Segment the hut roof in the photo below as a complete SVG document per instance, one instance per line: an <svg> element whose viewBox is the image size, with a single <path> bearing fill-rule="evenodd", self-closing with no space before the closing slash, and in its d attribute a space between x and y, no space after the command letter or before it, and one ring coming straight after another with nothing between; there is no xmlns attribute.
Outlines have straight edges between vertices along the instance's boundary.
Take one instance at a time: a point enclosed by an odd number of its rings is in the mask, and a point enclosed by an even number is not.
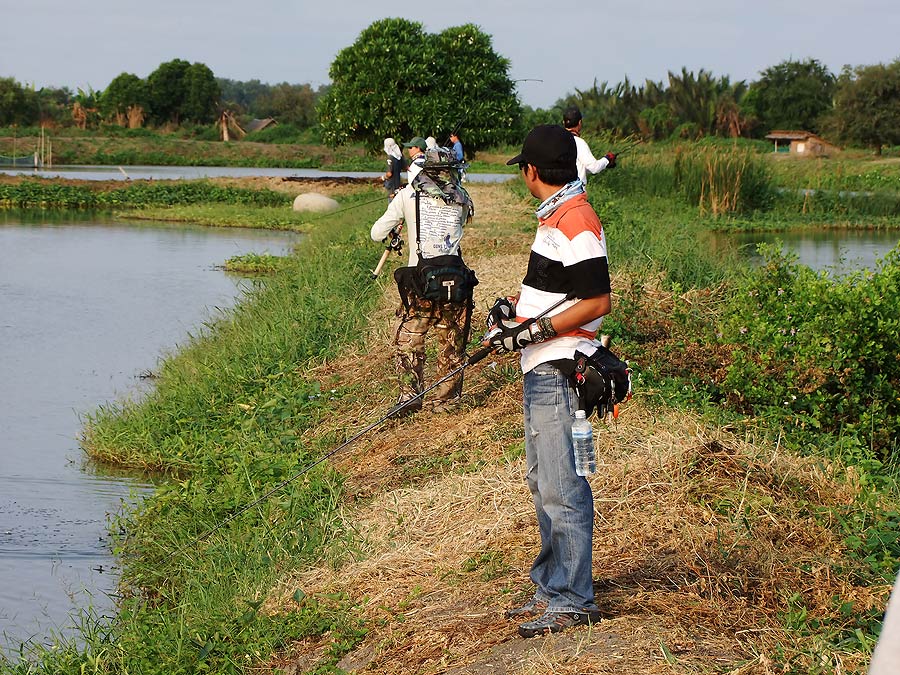
<svg viewBox="0 0 900 675"><path fill-rule="evenodd" d="M771 140L805 140L811 137L815 137L815 135L810 132L799 130L773 130L764 137Z"/></svg>
<svg viewBox="0 0 900 675"><path fill-rule="evenodd" d="M264 118L262 119L252 119L246 126L247 133L261 130L278 123L274 118Z"/></svg>

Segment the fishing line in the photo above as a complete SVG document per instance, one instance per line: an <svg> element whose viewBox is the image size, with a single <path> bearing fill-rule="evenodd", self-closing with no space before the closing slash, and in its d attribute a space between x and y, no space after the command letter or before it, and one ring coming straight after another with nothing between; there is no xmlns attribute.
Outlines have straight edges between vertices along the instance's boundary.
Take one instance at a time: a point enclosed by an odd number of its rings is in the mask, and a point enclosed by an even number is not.
<svg viewBox="0 0 900 675"><path fill-rule="evenodd" d="M307 220L302 221L302 224L304 224L317 221L324 218L335 216L347 211L364 206L370 205L379 202L384 202L385 199L382 195L382 197L350 206L334 211L329 212Z"/></svg>

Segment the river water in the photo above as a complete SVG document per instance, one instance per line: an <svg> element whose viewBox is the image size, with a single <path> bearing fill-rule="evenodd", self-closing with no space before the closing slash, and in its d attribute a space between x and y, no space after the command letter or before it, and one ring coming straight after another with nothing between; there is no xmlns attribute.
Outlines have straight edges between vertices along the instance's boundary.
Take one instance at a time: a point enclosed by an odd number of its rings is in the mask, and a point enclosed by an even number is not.
<svg viewBox="0 0 900 675"><path fill-rule="evenodd" d="M157 180L192 179L219 177L239 177L324 178L357 178L374 179L381 175L380 172L350 171L328 171L316 169L231 167L139 166L85 166L71 165L38 170L26 170L11 168L0 168L0 174L48 177L57 177L81 180L106 180L147 179ZM513 173L467 173L467 179L472 182L500 182L513 179L518 175Z"/></svg>
<svg viewBox="0 0 900 675"><path fill-rule="evenodd" d="M86 463L78 441L84 415L111 401L140 395L147 385L141 376L156 367L160 356L186 342L239 297L247 283L214 268L233 255L250 252L280 254L290 249L297 235L240 229L168 227L100 222L73 215L24 221L21 215L0 212L0 581L0 650L13 649L23 640L46 641L55 634L67 635L80 610L89 607L101 615L111 612L118 576L107 542L108 518L120 512L123 502L137 499L151 487L139 477L113 474Z"/></svg>
<svg viewBox="0 0 900 675"><path fill-rule="evenodd" d="M761 263L762 259L757 252L757 245L761 243L778 244L786 251L796 255L800 263L819 271L826 271L832 276L842 276L855 270L868 269L874 270L880 260L900 243L900 231L868 230L838 230L830 230L769 233L723 234L717 238L720 242L726 240L732 245L739 246L752 263Z"/></svg>

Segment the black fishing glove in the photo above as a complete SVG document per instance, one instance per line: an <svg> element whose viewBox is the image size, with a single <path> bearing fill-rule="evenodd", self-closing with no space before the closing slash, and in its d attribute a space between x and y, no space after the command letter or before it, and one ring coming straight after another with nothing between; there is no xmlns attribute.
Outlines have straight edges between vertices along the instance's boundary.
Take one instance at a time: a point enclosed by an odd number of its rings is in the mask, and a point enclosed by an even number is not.
<svg viewBox="0 0 900 675"><path fill-rule="evenodd" d="M605 157L609 163L607 168L611 169L616 167L616 154L611 152L605 155Z"/></svg>
<svg viewBox="0 0 900 675"><path fill-rule="evenodd" d="M487 336L487 340L495 349L498 354L501 354L514 351L518 351L534 341L531 330L531 324L527 325L511 320L501 320L495 327L493 332Z"/></svg>
<svg viewBox="0 0 900 675"><path fill-rule="evenodd" d="M503 321L515 318L515 308L511 301L507 298L497 298L494 304L490 309L487 316L487 329L492 329Z"/></svg>

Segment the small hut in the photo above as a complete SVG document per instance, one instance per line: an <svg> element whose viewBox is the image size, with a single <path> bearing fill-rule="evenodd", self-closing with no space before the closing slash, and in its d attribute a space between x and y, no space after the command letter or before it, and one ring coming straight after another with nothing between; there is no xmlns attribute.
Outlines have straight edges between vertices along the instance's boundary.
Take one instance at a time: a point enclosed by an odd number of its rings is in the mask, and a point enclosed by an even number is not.
<svg viewBox="0 0 900 675"><path fill-rule="evenodd" d="M820 157L839 152L839 148L810 132L795 130L773 130L765 138L774 141L774 152L788 152L795 155Z"/></svg>
<svg viewBox="0 0 900 675"><path fill-rule="evenodd" d="M247 133L250 133L258 131L277 125L277 121L272 118L265 118L261 119L252 119L246 126Z"/></svg>

